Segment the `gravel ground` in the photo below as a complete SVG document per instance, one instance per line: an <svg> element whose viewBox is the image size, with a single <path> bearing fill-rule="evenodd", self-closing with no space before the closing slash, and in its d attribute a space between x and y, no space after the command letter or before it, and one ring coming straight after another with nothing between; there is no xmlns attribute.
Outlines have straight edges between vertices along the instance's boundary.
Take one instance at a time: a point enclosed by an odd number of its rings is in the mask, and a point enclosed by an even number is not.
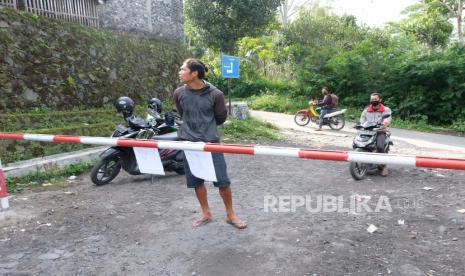
<svg viewBox="0 0 465 276"><path fill-rule="evenodd" d="M0 213L0 274L5 275L465 275L464 251L465 243L465 215L457 211L465 208L465 171L456 171L393 167L388 177L373 175L362 181L352 181L348 169L348 163L276 157L235 155L229 154L227 158L232 185L235 208L240 217L248 221L248 229L238 230L225 223L224 207L216 189L208 183L209 197L214 218L213 222L196 229L191 228L191 221L200 216L198 205L193 191L186 188L184 178L173 174L154 178L153 184L149 176L132 176L122 173L109 185L99 187L93 186L87 173L74 180L46 187L23 190L10 200L11 209ZM281 141L270 144L277 146L305 147L331 149L350 149L352 136L315 135L294 130L283 130ZM413 153L434 151L401 142L395 145L393 152L409 151ZM290 200L297 201L306 197L313 200L290 211ZM378 228L371 234L366 230L371 223ZM281 200L282 205L272 205L272 199ZM325 202L318 211L318 197ZM333 205L335 196L339 206Z"/></svg>

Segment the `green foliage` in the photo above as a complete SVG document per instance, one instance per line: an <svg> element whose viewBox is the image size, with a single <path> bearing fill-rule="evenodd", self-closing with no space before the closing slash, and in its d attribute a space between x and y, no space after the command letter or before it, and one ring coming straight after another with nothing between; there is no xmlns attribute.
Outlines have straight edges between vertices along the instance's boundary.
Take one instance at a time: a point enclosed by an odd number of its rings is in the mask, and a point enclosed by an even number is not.
<svg viewBox="0 0 465 276"><path fill-rule="evenodd" d="M67 82L69 86L74 88L75 86L76 88L76 82L73 78L72 76L68 76L67 81Z"/></svg>
<svg viewBox="0 0 465 276"><path fill-rule="evenodd" d="M465 100L463 96L465 84L464 80L465 76L465 48L457 45L444 50L437 50L430 53L407 59L403 63L396 75L388 78L394 81L399 78L402 81L392 84L386 88L387 93L391 95L391 102L396 112L404 119L408 119L413 115L426 115L429 123L442 124L450 124L457 120L464 119L465 113L461 107L465 106Z"/></svg>
<svg viewBox="0 0 465 276"><path fill-rule="evenodd" d="M458 132L465 133L465 119L460 119L456 121L452 124L451 128L456 131Z"/></svg>
<svg viewBox="0 0 465 276"><path fill-rule="evenodd" d="M232 97L237 98L244 98L268 92L276 93L291 96L300 95L299 88L296 83L286 81L277 79L271 80L262 77L258 77L258 78L250 80L245 80L241 78L232 80ZM206 79L213 84L227 95L228 90L227 85L227 79L222 78L218 76L211 75Z"/></svg>
<svg viewBox="0 0 465 276"><path fill-rule="evenodd" d="M247 37L242 38L237 44L238 54L241 58L241 78L245 78L247 80L253 80L262 77L270 79L289 79L289 71L290 67L286 65L288 53L288 47L281 45L282 36L275 32L272 36L262 36L257 38Z"/></svg>
<svg viewBox="0 0 465 276"><path fill-rule="evenodd" d="M93 124L106 123L114 124L123 122L121 116L117 114L114 108L110 109L101 108L103 109L91 109L78 111L49 111L45 112L42 109L40 112L20 113L12 113L0 114L0 120L2 123L0 126L0 131L13 132L27 131L41 129L71 127L77 127L93 125Z"/></svg>
<svg viewBox="0 0 465 276"><path fill-rule="evenodd" d="M275 112L279 112L291 114L295 114L298 110L308 108L308 102L310 98L301 97L297 98L292 98L285 95L272 93L268 93L258 96L253 96L247 99L247 103L251 109L268 111Z"/></svg>
<svg viewBox="0 0 465 276"><path fill-rule="evenodd" d="M459 43L449 43L450 25L446 20L451 10L437 0L427 0L422 4L412 7L406 12L412 16L399 24L391 24L383 29L374 29L357 25L355 18L348 16L338 16L331 14L329 10L318 6L302 10L296 20L283 29L273 32L273 36L245 37L237 42L238 55L242 57L241 78L233 81L233 97L248 97L248 101L252 108L280 112L294 113L297 109L306 107L309 99L321 97L321 87L326 85L340 97L340 105L351 108L349 116L358 121L359 113L368 103L370 93L374 91L381 92L385 104L394 110L394 124L409 128L415 124L422 129L427 129L427 125L451 126L457 130L462 129L465 113L462 108L465 104L465 48ZM204 57L214 67L208 79L226 93L227 81L219 77L219 64L218 55L207 51ZM454 1L440 0L450 5ZM408 29L409 24L417 29Z"/></svg>
<svg viewBox="0 0 465 276"><path fill-rule="evenodd" d="M246 120L239 120L233 119L227 124L220 128L220 131L224 137L223 140L226 141L230 140L237 141L247 141L270 140L278 140L277 127L271 124L249 116Z"/></svg>
<svg viewBox="0 0 465 276"><path fill-rule="evenodd" d="M0 14L1 20L9 23L9 27L0 30L0 84L0 113L7 111L40 109L49 108L53 110L70 110L76 107L82 108L101 107L112 103L119 97L125 95L132 97L135 101L145 100L150 96L157 96L163 100L171 99L171 94L178 84L177 74L181 63L188 55L185 46L148 38L125 35L101 30L39 16L35 20L33 15L20 13L11 9L3 8Z"/></svg>
<svg viewBox="0 0 465 276"><path fill-rule="evenodd" d="M288 47L293 68L295 78L304 88L300 89L306 94L311 93L315 93L320 90L322 86L330 84L332 81L326 67L327 63L333 56L355 48L358 42L369 37L368 31L359 27L354 23L353 18L330 15L328 11L318 7L314 9L302 10L298 18L287 27L284 31L284 41ZM382 42L383 38L376 38Z"/></svg>
<svg viewBox="0 0 465 276"><path fill-rule="evenodd" d="M218 1L212 0L189 0L184 2L185 11L185 15L187 15L188 21L195 29L196 33L207 46L226 53L233 53L237 41L242 37L262 34L266 28L275 18L275 12L280 3L280 0L234 0L236 1L222 0Z"/></svg>
<svg viewBox="0 0 465 276"><path fill-rule="evenodd" d="M116 114L115 109L91 109L89 110L62 112L36 112L26 113L0 114L0 131L25 133L56 134L84 136L93 136L108 137L114 129L115 125L124 123L122 117ZM92 145L57 143L35 142L30 142L18 140L0 140L0 157L3 163L7 163L71 151L92 147Z"/></svg>
<svg viewBox="0 0 465 276"><path fill-rule="evenodd" d="M6 179L7 193L14 193L20 191L26 187L36 187L47 181L62 180L62 179L71 175L78 175L87 171L92 168L94 164L90 162L85 162L83 163L73 164L60 169L54 169L43 172L37 172L26 175L25 176L8 178Z"/></svg>
<svg viewBox="0 0 465 276"><path fill-rule="evenodd" d="M421 42L427 44L430 48L439 47L444 47L448 42L454 26L448 22L448 18L446 15L445 7L438 3L438 2L434 0L432 1L426 1L422 4L417 4L413 6L408 10L409 14L409 17L400 21L400 30L409 35L413 35Z"/></svg>
<svg viewBox="0 0 465 276"><path fill-rule="evenodd" d="M122 115L117 113L113 106L110 108L98 108L80 110L76 108L75 110L66 112L60 111L41 110L28 113L12 113L0 114L0 131L5 132L9 132L60 135L88 136L109 137L117 124L126 124L123 119ZM93 147L93 145L58 143L37 142L33 142L17 140L0 140L0 157L3 163L11 163L17 161L24 160ZM145 103L136 106L135 114L141 117L145 116L146 107ZM170 110L172 106L169 102L164 102L164 110Z"/></svg>

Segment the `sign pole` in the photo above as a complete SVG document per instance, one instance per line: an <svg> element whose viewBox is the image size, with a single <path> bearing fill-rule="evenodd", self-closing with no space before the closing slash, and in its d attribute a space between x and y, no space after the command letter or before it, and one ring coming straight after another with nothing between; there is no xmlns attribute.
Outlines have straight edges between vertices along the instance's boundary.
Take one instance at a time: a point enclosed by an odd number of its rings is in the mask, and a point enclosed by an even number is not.
<svg viewBox="0 0 465 276"><path fill-rule="evenodd" d="M227 78L228 80L228 91L229 105L229 109L228 111L230 116L232 114L231 97L232 92L231 90L232 82L231 78L239 78L240 76L239 70L240 68L240 58L238 57L226 55L222 55L221 58L221 73L223 78Z"/></svg>
<svg viewBox="0 0 465 276"><path fill-rule="evenodd" d="M228 89L229 105L229 115L231 115L231 107L232 109L231 104L231 78L228 78Z"/></svg>

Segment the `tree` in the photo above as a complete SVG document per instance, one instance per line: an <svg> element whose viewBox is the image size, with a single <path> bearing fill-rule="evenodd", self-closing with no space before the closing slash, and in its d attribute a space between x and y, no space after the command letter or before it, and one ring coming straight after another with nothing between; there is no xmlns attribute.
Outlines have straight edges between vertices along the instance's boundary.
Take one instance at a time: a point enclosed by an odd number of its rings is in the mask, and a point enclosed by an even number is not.
<svg viewBox="0 0 465 276"><path fill-rule="evenodd" d="M409 15L408 18L401 20L399 24L401 31L409 35L416 36L417 40L428 45L431 49L440 46L445 46L449 42L450 36L453 30L453 26L448 21L447 12L443 6L436 0L425 0L421 3L413 5L407 8L405 12Z"/></svg>
<svg viewBox="0 0 465 276"><path fill-rule="evenodd" d="M287 27L291 17L297 12L298 8L303 6L311 2L311 0L304 1L303 3L299 4L296 3L296 0L281 0L281 3L279 7L279 12L281 19L281 20L283 27Z"/></svg>
<svg viewBox="0 0 465 276"><path fill-rule="evenodd" d="M282 0L186 0L185 7L186 15L203 42L209 47L228 53L234 53L236 42L241 38L247 36L256 36L262 34L268 25L275 20L275 12Z"/></svg>
<svg viewBox="0 0 465 276"><path fill-rule="evenodd" d="M448 12L449 18L454 18L456 21L456 25L458 36L459 41L463 44L465 43L464 39L463 28L463 18L465 7L465 0L434 0L436 1L446 8Z"/></svg>
<svg viewBox="0 0 465 276"><path fill-rule="evenodd" d="M353 16L341 16L331 15L328 9L315 4L310 8L301 10L296 20L292 22L283 31L285 45L289 47L289 55L294 71L294 78L307 87L320 87L327 84L331 76L326 70L326 66L329 59L338 53L352 49L361 41L365 39L367 35L366 31L355 24Z"/></svg>

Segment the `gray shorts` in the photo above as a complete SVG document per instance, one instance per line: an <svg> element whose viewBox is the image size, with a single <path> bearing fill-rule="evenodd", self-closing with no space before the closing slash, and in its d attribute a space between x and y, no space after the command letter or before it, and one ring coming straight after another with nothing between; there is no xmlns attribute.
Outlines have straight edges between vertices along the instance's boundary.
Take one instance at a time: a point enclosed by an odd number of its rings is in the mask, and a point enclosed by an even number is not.
<svg viewBox="0 0 465 276"><path fill-rule="evenodd" d="M223 153L211 153L216 175L217 182L213 182L215 187L227 187L231 184L227 174L227 167ZM187 185L188 188L194 188L199 186L203 184L205 180L195 177L191 172L187 161L184 155L184 167Z"/></svg>

